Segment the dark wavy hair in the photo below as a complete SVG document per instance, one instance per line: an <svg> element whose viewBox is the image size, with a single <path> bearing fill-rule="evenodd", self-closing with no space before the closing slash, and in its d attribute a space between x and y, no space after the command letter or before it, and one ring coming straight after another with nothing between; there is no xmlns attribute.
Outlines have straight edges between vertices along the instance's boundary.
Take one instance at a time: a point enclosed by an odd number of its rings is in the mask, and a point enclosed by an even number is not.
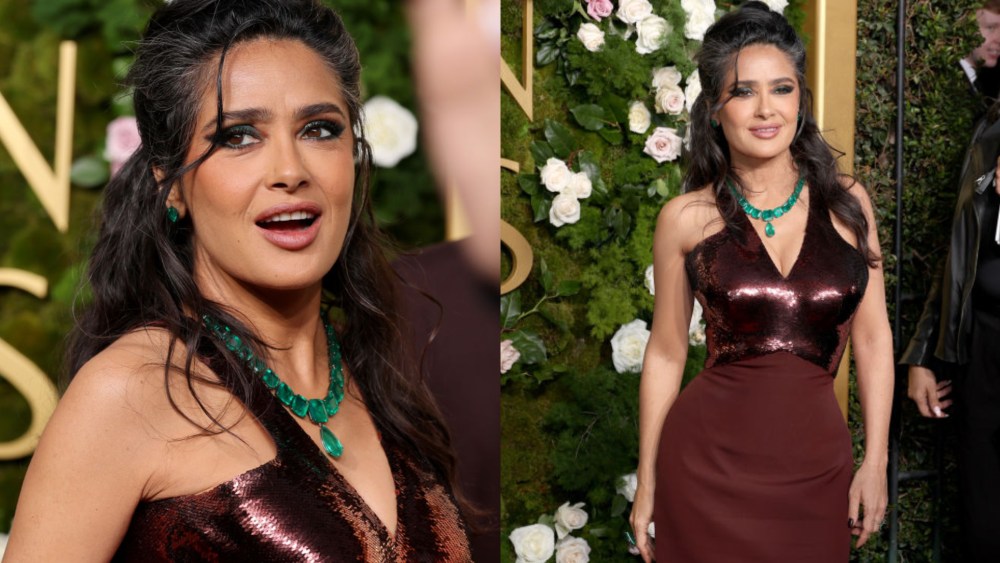
<svg viewBox="0 0 1000 563"><path fill-rule="evenodd" d="M881 258L868 242L868 221L858 200L843 186L835 159L843 154L830 146L822 136L812 113L812 95L805 82L806 54L803 43L786 19L759 1L751 1L724 15L707 30L702 46L696 57L702 89L691 110L691 142L690 161L684 183L685 192L710 187L714 190L716 205L728 229L737 233L742 233L736 218L742 211L726 185L730 182L742 192L746 187L731 165L729 146L720 127L712 127L711 116L721 109L735 94L736 80L728 93L723 91L727 73L732 71L736 77L738 56L741 50L751 45L772 45L781 50L794 66L800 95L800 120L790 150L800 174L810 186L810 198L816 198L830 210L856 235L857 249L872 268Z"/></svg>
<svg viewBox="0 0 1000 563"><path fill-rule="evenodd" d="M188 218L173 224L167 220L167 196L173 184L212 155L220 140L192 162L184 164L194 135L200 97L214 86L217 103L216 138L222 129L222 71L227 52L235 45L259 39L297 40L316 52L338 79L355 135L356 182L349 226L340 256L323 280L325 313L338 306L346 320L342 337L343 357L378 428L398 443L407 444L453 484L454 462L447 431L405 348L395 299L394 276L385 256L385 241L376 225L370 202L371 151L361 126L360 65L357 49L338 15L314 0L174 0L156 11L137 47L135 61L125 80L131 89L142 144L105 188L99 235L89 264L88 277L93 299L78 319L67 354L67 370L71 379L81 366L124 334L145 326L163 327L171 336L163 372L165 389L172 405L182 415L167 383L173 370L182 370L194 395L194 379L223 387L253 411L265 389L240 358L225 348L199 321L206 314L231 327L232 331L253 347L256 357L267 358L267 347L237 311L205 298L193 278L192 226ZM229 431L195 394L196 402L213 423L202 429L208 435ZM210 366L219 381L202 379L191 371L196 357ZM183 343L186 354L175 359L178 342Z"/></svg>

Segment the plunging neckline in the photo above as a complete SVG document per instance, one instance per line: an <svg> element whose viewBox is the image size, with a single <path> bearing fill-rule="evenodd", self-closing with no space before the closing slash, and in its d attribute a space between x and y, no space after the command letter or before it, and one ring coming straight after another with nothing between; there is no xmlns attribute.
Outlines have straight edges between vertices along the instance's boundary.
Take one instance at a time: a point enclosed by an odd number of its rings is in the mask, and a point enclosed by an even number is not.
<svg viewBox="0 0 1000 563"><path fill-rule="evenodd" d="M783 282L789 280L799 263L804 249L809 237L810 227L812 220L812 209L813 205L811 192L809 195L807 205L807 214L806 221L801 243L787 274L782 273L763 240L752 223L752 219L744 213L739 213L744 219L746 225L754 235L762 253L773 270Z"/></svg>
<svg viewBox="0 0 1000 563"><path fill-rule="evenodd" d="M391 448L387 448L381 438L381 433L375 428L380 438L379 442L388 463L393 482L393 493L396 512L396 522L395 529L391 531L385 523L373 509L365 499L328 458L282 405L275 400L272 406L280 411L280 415L283 424L292 428L293 439L297 441L296 448L309 453L305 453L317 467L325 467L336 482L341 485L346 494L355 500L367 519L383 533L385 537L395 544L400 532L401 525L400 516L403 512L400 501L402 486L399 466L394 451L390 453ZM277 457L283 453L279 450Z"/></svg>

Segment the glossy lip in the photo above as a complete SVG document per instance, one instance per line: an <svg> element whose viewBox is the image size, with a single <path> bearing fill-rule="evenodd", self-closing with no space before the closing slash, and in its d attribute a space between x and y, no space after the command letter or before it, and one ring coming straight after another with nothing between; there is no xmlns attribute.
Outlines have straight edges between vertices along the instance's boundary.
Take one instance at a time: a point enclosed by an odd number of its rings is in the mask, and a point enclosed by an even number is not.
<svg viewBox="0 0 1000 563"><path fill-rule="evenodd" d="M300 202L275 205L260 213L254 220L255 226L260 234L267 240L276 246L285 250L299 250L308 246L316 239L322 218L322 214L319 206L309 202ZM299 211L307 212L316 216L312 224L307 229L283 230L272 230L259 227L258 223L278 214L298 212Z"/></svg>
<svg viewBox="0 0 1000 563"><path fill-rule="evenodd" d="M771 139L777 136L780 132L782 126L777 124L766 124L764 125L754 126L749 129L752 135L758 138L765 139Z"/></svg>

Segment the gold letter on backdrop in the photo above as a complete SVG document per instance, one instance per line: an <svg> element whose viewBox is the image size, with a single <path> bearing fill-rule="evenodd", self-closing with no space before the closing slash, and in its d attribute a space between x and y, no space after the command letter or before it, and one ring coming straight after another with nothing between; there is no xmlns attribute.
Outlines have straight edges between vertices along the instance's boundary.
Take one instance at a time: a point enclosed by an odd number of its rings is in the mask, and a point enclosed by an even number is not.
<svg viewBox="0 0 1000 563"><path fill-rule="evenodd" d="M533 13L533 0L524 0L523 5L522 31L523 41L523 60L522 65L523 85L517 79L506 61L501 60L501 82L528 117L529 121L533 119L533 31L532 27ZM522 284L529 277L533 264L533 254L530 244L518 230L505 221L501 221L501 244L509 249L512 255L512 266L510 275L501 283L500 291L501 295L511 292ZM516 173L521 169L518 163L501 157L501 167Z"/></svg>
<svg viewBox="0 0 1000 563"><path fill-rule="evenodd" d="M36 365L6 342L0 339L0 376L8 380L26 399L31 411L31 424L24 434L13 441L0 443L0 459L14 459L26 456L34 451L41 433L55 408L58 395L55 387L47 376ZM14 287L28 292L41 299L45 297L47 286L46 280L41 276L20 270L0 268L0 286Z"/></svg>
<svg viewBox="0 0 1000 563"><path fill-rule="evenodd" d="M533 11L533 0L523 0L523 7L524 11L523 18L523 60L522 65L523 85L518 80L506 61L501 60L501 81L526 114L529 120L533 120L533 31L532 27Z"/></svg>
<svg viewBox="0 0 1000 563"><path fill-rule="evenodd" d="M0 140L6 148L59 231L67 232L69 220L70 172L72 152L72 137L75 85L76 43L65 41L60 44L56 125L55 161L54 170L50 167L4 97L0 93Z"/></svg>

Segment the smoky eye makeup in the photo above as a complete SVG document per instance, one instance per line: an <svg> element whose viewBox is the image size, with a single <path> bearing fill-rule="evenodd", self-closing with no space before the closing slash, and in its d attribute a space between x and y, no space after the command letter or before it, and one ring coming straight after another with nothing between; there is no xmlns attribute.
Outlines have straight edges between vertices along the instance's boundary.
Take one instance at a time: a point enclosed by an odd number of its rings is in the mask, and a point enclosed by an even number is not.
<svg viewBox="0 0 1000 563"><path fill-rule="evenodd" d="M346 129L346 126L336 121L328 120L313 120L306 124L301 131L300 136L307 139L316 140L331 140L341 137Z"/></svg>

